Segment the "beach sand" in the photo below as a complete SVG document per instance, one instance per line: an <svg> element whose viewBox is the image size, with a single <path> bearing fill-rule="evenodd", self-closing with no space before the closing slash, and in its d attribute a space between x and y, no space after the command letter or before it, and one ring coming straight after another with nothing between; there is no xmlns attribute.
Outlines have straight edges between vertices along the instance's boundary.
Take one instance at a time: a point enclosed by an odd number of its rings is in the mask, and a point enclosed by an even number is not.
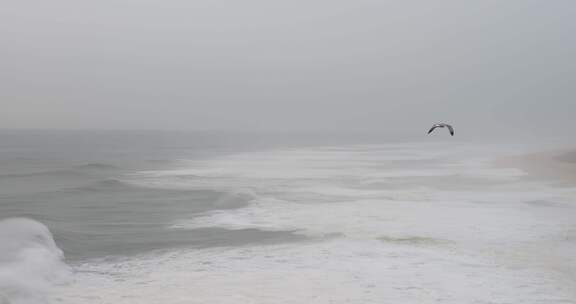
<svg viewBox="0 0 576 304"><path fill-rule="evenodd" d="M499 167L511 167L518 168L524 171L528 174L528 178L541 179L548 179L555 182L560 186L572 187L576 185L576 149L563 149L516 156L503 157L495 161L495 165Z"/></svg>

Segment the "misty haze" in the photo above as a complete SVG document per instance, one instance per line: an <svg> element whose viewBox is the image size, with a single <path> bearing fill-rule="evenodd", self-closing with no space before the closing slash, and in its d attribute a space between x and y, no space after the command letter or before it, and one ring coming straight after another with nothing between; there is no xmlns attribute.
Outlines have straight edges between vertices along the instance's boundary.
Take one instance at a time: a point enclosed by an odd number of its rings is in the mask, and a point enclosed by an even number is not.
<svg viewBox="0 0 576 304"><path fill-rule="evenodd" d="M255 1L108 0L90 1L5 1L0 8L0 284L0 304L157 303L289 304L448 303L576 303L576 146L574 142L576 103L576 2L519 0L501 1ZM448 127L431 128L440 122L454 126L454 135Z"/></svg>

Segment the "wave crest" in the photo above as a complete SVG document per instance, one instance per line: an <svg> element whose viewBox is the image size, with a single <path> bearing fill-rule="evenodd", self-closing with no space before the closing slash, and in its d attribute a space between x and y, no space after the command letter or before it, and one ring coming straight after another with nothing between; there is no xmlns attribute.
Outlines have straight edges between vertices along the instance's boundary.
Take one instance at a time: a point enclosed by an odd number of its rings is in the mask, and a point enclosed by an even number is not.
<svg viewBox="0 0 576 304"><path fill-rule="evenodd" d="M63 252L56 246L51 233L47 227L41 223L27 218L12 218L0 220L0 304L31 304L46 303L47 293L54 284L66 281L71 273L68 267L63 261Z"/></svg>

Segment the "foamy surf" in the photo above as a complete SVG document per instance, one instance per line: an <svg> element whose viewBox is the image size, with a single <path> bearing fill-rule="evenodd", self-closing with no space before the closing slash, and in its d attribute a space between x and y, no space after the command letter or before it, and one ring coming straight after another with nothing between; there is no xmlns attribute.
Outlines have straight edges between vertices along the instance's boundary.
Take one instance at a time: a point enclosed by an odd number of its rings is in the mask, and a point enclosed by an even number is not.
<svg viewBox="0 0 576 304"><path fill-rule="evenodd" d="M571 303L571 284L562 274L535 265L528 267L505 267L492 256L473 251L460 252L447 242L428 240L424 241L356 240L335 239L322 242L304 243L297 245L281 245L177 252L160 256L153 256L116 263L82 265L77 277L80 284L62 292L62 303L74 303L79 300L84 303L256 303L286 304L309 303L442 303Z"/></svg>
<svg viewBox="0 0 576 304"><path fill-rule="evenodd" d="M124 182L153 189L209 189L229 194L218 200L217 205L235 207L192 213L166 224L165 229L191 232L204 229L223 229L227 231L269 231L300 235L304 238L286 240L285 244L267 245L250 244L223 246L206 249L181 249L111 261L89 261L77 265L76 283L61 290L58 300L64 303L200 303L256 303L260 304L341 303L575 303L574 281L576 277L574 207L575 188L557 188L545 182L527 179L520 169L494 167L482 150L466 146L448 149L437 145L401 145L296 149L236 154L205 160L184 161L182 168L139 172L122 177Z"/></svg>
<svg viewBox="0 0 576 304"><path fill-rule="evenodd" d="M48 228L39 222L24 218L13 218L0 220L0 304L34 304L47 303L47 298L54 285L64 282L69 279L69 270L63 261L63 253L56 245Z"/></svg>

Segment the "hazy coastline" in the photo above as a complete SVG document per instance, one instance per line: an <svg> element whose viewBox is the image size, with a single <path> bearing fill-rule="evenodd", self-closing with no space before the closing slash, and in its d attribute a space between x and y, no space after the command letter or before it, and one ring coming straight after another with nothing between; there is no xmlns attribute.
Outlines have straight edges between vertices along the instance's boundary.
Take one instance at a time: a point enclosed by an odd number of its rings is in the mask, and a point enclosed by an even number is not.
<svg viewBox="0 0 576 304"><path fill-rule="evenodd" d="M563 186L572 186L576 185L576 148L564 148L562 149L547 150L519 155L502 157L495 160L495 165L501 167L519 168L527 173L528 177L538 179L545 179Z"/></svg>

